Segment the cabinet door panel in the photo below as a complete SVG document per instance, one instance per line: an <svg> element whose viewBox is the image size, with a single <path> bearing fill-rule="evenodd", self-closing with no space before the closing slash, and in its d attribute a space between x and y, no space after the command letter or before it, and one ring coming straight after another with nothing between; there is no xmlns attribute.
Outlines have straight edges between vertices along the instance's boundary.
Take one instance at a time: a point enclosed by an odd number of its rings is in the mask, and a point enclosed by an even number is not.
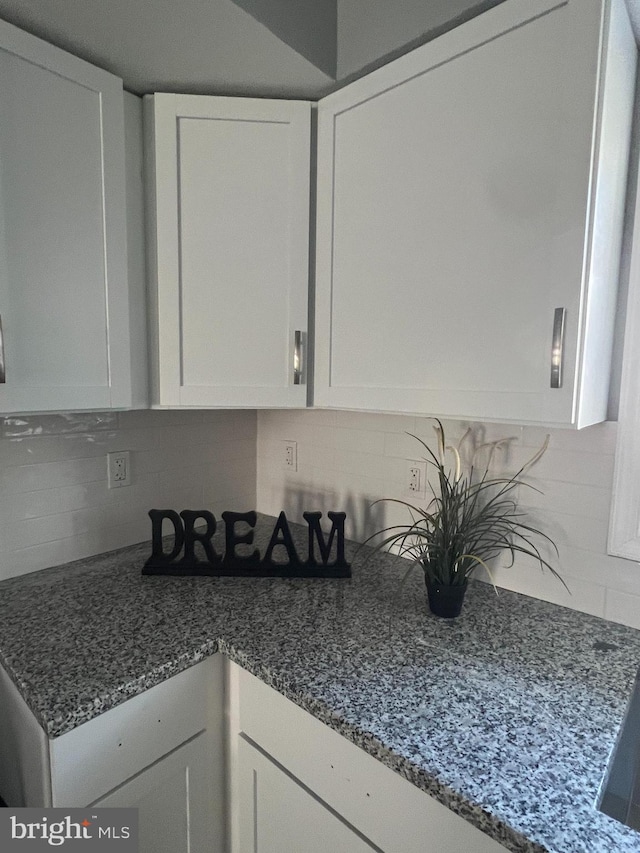
<svg viewBox="0 0 640 853"><path fill-rule="evenodd" d="M555 303L566 306L575 324L582 253L581 229L585 221L590 153L589 138L574 148L572 134L557 132L562 123L573 120L564 112L565 92L557 88L557 103L549 106L547 93L554 90L556 72L531 44L562 42L565 33L549 15L443 65L340 115L336 131L335 182L342 191L336 195L334 213L333 384L342 387L422 387L426 380L433 389L476 387L501 391L536 391L548 375L550 332ZM517 74L504 74L518 55ZM550 108L558 116L558 126L548 124ZM547 252L557 239L563 243L557 253ZM519 85L523 77L531 81L526 88ZM369 139L365 153L360 142ZM346 286L355 280L361 287Z"/></svg>
<svg viewBox="0 0 640 853"><path fill-rule="evenodd" d="M7 384L0 386L0 411L20 411L126 405L130 396L127 356L129 342L125 223L123 103L121 81L0 22L0 238L0 313L3 322Z"/></svg>
<svg viewBox="0 0 640 853"><path fill-rule="evenodd" d="M1 109L3 117L0 146L9 168L2 170L2 206L5 214L4 233L7 241L5 291L2 296L9 379L23 385L62 384L72 375L74 357L87 334L96 343L92 358L78 363L75 368L79 385L107 385L108 373L106 355L106 306L104 298L103 221L101 192L93 177L101 170L99 105L96 93L12 55L0 51ZM76 308L51 314L51 303ZM79 287L78 266L83 270L83 286ZM61 338L68 346L60 348Z"/></svg>
<svg viewBox="0 0 640 853"><path fill-rule="evenodd" d="M202 406L305 406L306 386L293 383L294 333L307 329L310 108L309 103L210 97L154 95L149 111L155 157L155 205L152 213L157 243L152 265L156 284L152 322L156 339L156 403L163 405Z"/></svg>
<svg viewBox="0 0 640 853"><path fill-rule="evenodd" d="M138 809L140 853L223 853L214 847L215 841L212 817L211 769L208 764L209 752L206 748L206 734L202 734L145 770L93 805L97 807L132 807Z"/></svg>
<svg viewBox="0 0 640 853"><path fill-rule="evenodd" d="M278 215L287 205L288 185L286 159L281 154L288 149L288 127L283 124L181 119L178 124L180 157L180 241L182 249L182 273L181 308L183 339L182 365L183 383L188 386L233 384L247 387L270 384L273 376L288 371L288 292L268 285L287 275L282 264L288 253L288 222ZM238 341L238 331L246 328L247 340ZM209 286L189 287L194 281L208 282ZM220 169L220 163L234 163L234 168ZM282 167L277 170L271 167L280 160ZM202 158L202 151L212 152L210 157Z"/></svg>
<svg viewBox="0 0 640 853"><path fill-rule="evenodd" d="M577 419L581 351L585 336L589 234L594 172L594 110L600 96L602 4L599 0L554 4L542 0L529 4L513 1L497 8L319 103L319 137L316 404L458 416L572 423ZM563 387L549 387L554 309L566 309ZM617 121L624 115L631 64L618 78L624 82ZM625 185L618 178L607 202L612 213ZM593 286L614 294L616 269L610 281L596 280ZM603 361L607 360L604 336L593 334ZM600 241L603 245L616 242L615 234ZM619 161L625 163L624 132Z"/></svg>
<svg viewBox="0 0 640 853"><path fill-rule="evenodd" d="M298 853L370 853L379 849L371 844L312 794L265 756L241 738L238 745L239 782L240 838L236 853L282 853L289 850Z"/></svg>

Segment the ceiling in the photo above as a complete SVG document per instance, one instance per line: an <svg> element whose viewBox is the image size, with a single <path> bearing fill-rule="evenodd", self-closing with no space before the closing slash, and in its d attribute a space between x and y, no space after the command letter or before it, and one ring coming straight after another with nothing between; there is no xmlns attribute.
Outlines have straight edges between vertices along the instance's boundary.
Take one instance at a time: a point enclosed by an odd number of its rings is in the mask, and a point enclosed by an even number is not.
<svg viewBox="0 0 640 853"><path fill-rule="evenodd" d="M313 98L320 95L334 80L231 0L0 0L0 17L121 77L127 89L138 94L161 91Z"/></svg>
<svg viewBox="0 0 640 853"><path fill-rule="evenodd" d="M312 39L325 40L326 54L330 54L328 16L335 16L340 0L169 0L0 0L0 17L123 78L126 89L138 94L159 91L316 98L330 90L335 81L328 64L317 59L321 52L312 48ZM245 10L278 11L281 25L270 29ZM640 38L640 0L627 0L638 42ZM396 5L398 15L417 0L388 0ZM324 20L320 20L312 3L325 6ZM366 3L363 3L363 27L367 26ZM307 33L300 32L308 19ZM437 0L420 0L428 5ZM296 27L302 38L295 38ZM334 20L333 37L337 40ZM261 15L268 24L268 14Z"/></svg>

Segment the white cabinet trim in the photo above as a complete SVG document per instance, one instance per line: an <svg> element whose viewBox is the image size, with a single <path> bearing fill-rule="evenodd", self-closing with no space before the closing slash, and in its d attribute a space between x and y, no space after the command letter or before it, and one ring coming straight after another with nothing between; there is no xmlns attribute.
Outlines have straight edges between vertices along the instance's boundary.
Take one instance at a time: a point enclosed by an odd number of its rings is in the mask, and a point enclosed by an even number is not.
<svg viewBox="0 0 640 853"><path fill-rule="evenodd" d="M640 562L640 173L637 182L631 259L629 275L629 289L626 318L618 429L608 546L608 553Z"/></svg>

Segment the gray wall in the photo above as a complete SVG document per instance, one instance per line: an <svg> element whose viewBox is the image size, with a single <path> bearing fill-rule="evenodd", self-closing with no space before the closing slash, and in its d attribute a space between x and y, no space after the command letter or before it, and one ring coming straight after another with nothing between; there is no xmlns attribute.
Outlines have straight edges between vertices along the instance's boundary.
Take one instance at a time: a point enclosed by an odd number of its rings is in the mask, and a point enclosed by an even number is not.
<svg viewBox="0 0 640 853"><path fill-rule="evenodd" d="M338 0L338 51L337 64L338 80L348 76L413 42L423 41L444 31L485 9L498 4L501 0L366 0Z"/></svg>
<svg viewBox="0 0 640 853"><path fill-rule="evenodd" d="M258 0L234 0L235 3L251 15L287 44L325 73L335 79L336 73L337 49L337 0Z"/></svg>

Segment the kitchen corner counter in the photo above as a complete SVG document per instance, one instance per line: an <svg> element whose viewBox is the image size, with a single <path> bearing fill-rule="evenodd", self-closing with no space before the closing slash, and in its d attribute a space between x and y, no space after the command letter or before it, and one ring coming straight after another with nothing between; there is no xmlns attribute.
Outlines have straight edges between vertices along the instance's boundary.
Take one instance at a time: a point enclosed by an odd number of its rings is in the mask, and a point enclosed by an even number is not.
<svg viewBox="0 0 640 853"><path fill-rule="evenodd" d="M0 661L49 737L54 738L219 651L516 853L599 853L640 851L640 835L596 810L600 787L624 717L640 658L640 631L543 602L478 583L471 583L461 617L451 622L428 614L424 586L417 571L397 599L402 572L395 559L363 549L355 559L357 545L347 543L347 557L354 560L352 580L180 577L142 576L140 570L151 549L146 543L0 583ZM273 528L272 518L260 515L255 544L263 551ZM305 550L307 529L292 524L293 540Z"/></svg>

